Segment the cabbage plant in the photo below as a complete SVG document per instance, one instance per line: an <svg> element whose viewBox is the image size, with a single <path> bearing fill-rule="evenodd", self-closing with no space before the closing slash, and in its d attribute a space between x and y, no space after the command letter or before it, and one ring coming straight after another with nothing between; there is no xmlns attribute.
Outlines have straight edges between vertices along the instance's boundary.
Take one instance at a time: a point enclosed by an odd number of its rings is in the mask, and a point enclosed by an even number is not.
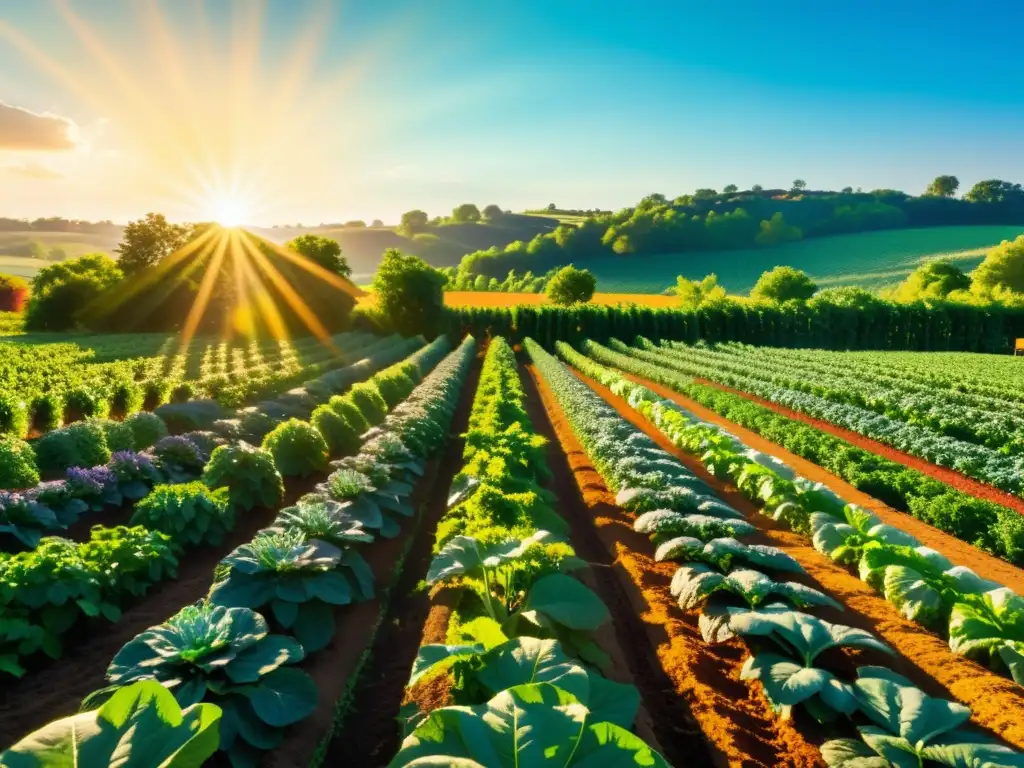
<svg viewBox="0 0 1024 768"><path fill-rule="evenodd" d="M820 591L805 585L793 582L777 582L755 569L737 568L724 575L703 563L682 566L674 575L670 586L671 594L676 597L681 608L687 611L695 610L714 595L728 594L740 598L749 608L755 608L771 597L782 597L798 608L813 605L824 605L842 611L843 606Z"/></svg>
<svg viewBox="0 0 1024 768"><path fill-rule="evenodd" d="M852 686L860 710L870 719L872 724L857 726L862 741L846 738L825 742L821 748L822 757L830 768L912 768L933 764L955 768L974 766L981 768L1019 768L1024 766L1024 755L976 731L963 728L970 716L970 710L962 704L929 696L901 676L885 668L868 666L858 668L858 679Z"/></svg>
<svg viewBox="0 0 1024 768"><path fill-rule="evenodd" d="M764 567L786 572L803 573L804 569L791 557L778 548L765 545L748 545L729 537L713 539L706 543L693 537L679 536L664 542L656 548L655 559L660 562L667 560L689 560L703 562L726 572L736 564L745 564L756 567Z"/></svg>
<svg viewBox="0 0 1024 768"><path fill-rule="evenodd" d="M118 690L100 708L73 715L51 722L22 739L0 755L0 764L9 768L72 768L76 766L120 766L164 768L198 768L218 750L221 709L214 704L198 703L182 709L170 692L156 681L139 681Z"/></svg>
<svg viewBox="0 0 1024 768"><path fill-rule="evenodd" d="M316 707L318 694L315 683L304 671L288 666L304 659L304 649L294 638L270 633L266 619L251 609L240 607L228 608L205 602L184 608L164 623L144 631L122 647L109 666L106 677L111 686L90 696L85 703L94 702L138 680L155 680L171 691L180 706L187 708L204 700L217 705L224 711L220 726L220 749L242 755L254 749L267 750L280 744L284 728L308 716Z"/></svg>
<svg viewBox="0 0 1024 768"><path fill-rule="evenodd" d="M713 538L745 536L755 533L757 528L747 521L731 518L726 519L698 513L685 514L665 509L642 513L634 522L634 530L651 536L656 545L674 537L683 536L691 537L706 541Z"/></svg>
<svg viewBox="0 0 1024 768"><path fill-rule="evenodd" d="M652 768L668 768L668 763L637 736L619 725L597 721L588 708L568 692L548 683L515 686L498 694L483 705L446 707L434 710L403 743L389 767L440 765L497 768L548 765L555 760L559 766L634 765Z"/></svg>
<svg viewBox="0 0 1024 768"><path fill-rule="evenodd" d="M307 652L323 649L334 635L334 620L332 607L373 598L373 574L364 559L354 550L343 550L333 544L309 538L300 530L292 528L287 530L261 532L252 541L237 548L222 560L219 577L208 595L215 605L258 609L268 606L277 622L297 639Z"/></svg>
<svg viewBox="0 0 1024 768"><path fill-rule="evenodd" d="M992 590L980 595L965 595L953 607L949 622L950 648L955 652L986 661L995 666L1005 666L1017 684L1024 685L1024 599L1005 587Z"/></svg>

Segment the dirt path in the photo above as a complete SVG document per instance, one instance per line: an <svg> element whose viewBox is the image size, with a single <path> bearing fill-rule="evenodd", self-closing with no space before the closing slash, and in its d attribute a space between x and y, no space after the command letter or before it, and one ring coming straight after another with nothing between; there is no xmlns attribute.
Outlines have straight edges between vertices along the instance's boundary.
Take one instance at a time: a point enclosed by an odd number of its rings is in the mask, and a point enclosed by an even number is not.
<svg viewBox="0 0 1024 768"><path fill-rule="evenodd" d="M897 658L875 660L906 676L929 694L958 699L971 708L973 722L1019 748L1024 748L1024 691L1009 679L997 675L978 664L953 654L941 638L927 629L902 617L897 610L855 575L814 550L807 539L784 529L769 517L765 516L734 487L710 475L697 458L678 449L628 404L605 387L577 373L577 375L610 403L624 417L709 484L718 495L742 513L760 529L758 536L745 539L753 543L765 543L783 549L805 568L809 577L802 580L821 589L846 606L845 612L818 608L813 613L827 620L873 631L898 652ZM742 440L744 431L725 423Z"/></svg>
<svg viewBox="0 0 1024 768"><path fill-rule="evenodd" d="M645 675L656 685L660 679L660 699L664 708L648 704L661 745L670 751L666 756L674 765L693 765L700 754L709 752L714 765L765 768L794 765L803 768L820 765L819 751L802 737L791 724L774 716L763 699L738 678L746 653L739 641L710 647L701 638L695 617L684 615L670 595L669 584L676 566L653 562L653 547L646 537L633 531L630 516L614 504L614 497L592 465L549 388L528 365L527 389L530 401L542 403L546 415L535 417L533 426L548 438L563 458L550 466L566 489L560 497L560 510L578 521L585 513L600 550L596 556L614 578L617 591L624 594L629 604L610 606L616 621L630 625L630 651L637 669L635 677L642 681ZM580 510L573 515L566 507L571 503Z"/></svg>
<svg viewBox="0 0 1024 768"><path fill-rule="evenodd" d="M411 526L406 538L410 546L402 560L397 551L378 573L382 582L387 582L386 564L399 569L385 606L378 600L372 601L373 618L354 617L339 628L337 636L354 635L362 638L358 650L333 663L335 679L340 682L331 701L330 717L334 719L334 704L341 696L365 650L369 649L369 658L353 688L352 705L328 744L324 765L384 766L393 758L400 744L396 720L410 672L419 648L424 626L432 609L429 593L415 589L425 576L431 561L436 526L447 510L446 502L451 479L461 467L464 442L460 435L466 431L480 372L483 352L481 348L470 371L454 416L447 445L439 461L433 464L425 477L424 491L415 501L420 514L415 527ZM314 745L329 729L330 723L312 731L306 742ZM278 762L276 752L274 766L308 765L310 761ZM296 743L302 745L302 740L297 734ZM345 669L337 669L341 660Z"/></svg>
<svg viewBox="0 0 1024 768"><path fill-rule="evenodd" d="M967 476L957 471L936 465L921 458L900 451L890 446L834 424L804 414L755 395L702 378L693 378L697 383L739 396L763 406L781 415L812 426L865 450L915 470L942 482L965 494L1010 508L1024 515L1024 499ZM644 381L645 385L653 387L650 382Z"/></svg>
<svg viewBox="0 0 1024 768"><path fill-rule="evenodd" d="M910 515L896 510L809 461L724 418L715 412L664 386L630 374L628 378L649 388L662 397L680 405L702 419L726 429L749 447L778 458L803 477L827 486L842 498L874 513L884 522L898 528L915 537L924 545L940 551L955 564L969 567L982 577L996 581L1020 594L1024 594L1024 571L1001 559L984 552L964 541L941 531Z"/></svg>

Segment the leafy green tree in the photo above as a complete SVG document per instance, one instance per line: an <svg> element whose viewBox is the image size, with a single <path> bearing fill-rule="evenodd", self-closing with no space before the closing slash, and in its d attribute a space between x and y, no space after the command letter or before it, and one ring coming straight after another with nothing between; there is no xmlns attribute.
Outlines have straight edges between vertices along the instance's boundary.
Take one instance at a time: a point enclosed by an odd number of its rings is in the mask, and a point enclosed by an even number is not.
<svg viewBox="0 0 1024 768"><path fill-rule="evenodd" d="M816 284L802 271L786 266L779 266L761 275L751 292L751 297L758 299L781 303L792 300L805 301L811 298L817 290Z"/></svg>
<svg viewBox="0 0 1024 768"><path fill-rule="evenodd" d="M795 179L792 183L792 193L799 193L806 189L807 184L805 180L799 179Z"/></svg>
<svg viewBox="0 0 1024 768"><path fill-rule="evenodd" d="M964 197L967 201L978 203L991 203L1002 202L1006 200L1020 200L1024 195L1021 185L999 180L985 180L976 183Z"/></svg>
<svg viewBox="0 0 1024 768"><path fill-rule="evenodd" d="M500 219L504 216L504 212L501 207L495 204L490 204L485 206L482 212L483 217L490 221L494 221Z"/></svg>
<svg viewBox="0 0 1024 768"><path fill-rule="evenodd" d="M725 299L727 294L723 286L719 286L716 274L712 273L699 280L690 280L681 275L677 277L677 284L675 288L676 295L680 297L680 303L684 309L695 309L705 304Z"/></svg>
<svg viewBox="0 0 1024 768"><path fill-rule="evenodd" d="M854 189L850 186L846 186L841 189L841 193L844 194L852 194Z"/></svg>
<svg viewBox="0 0 1024 768"><path fill-rule="evenodd" d="M451 221L458 223L468 223L481 221L481 214L479 209L474 203L464 203L455 207L452 212Z"/></svg>
<svg viewBox="0 0 1024 768"><path fill-rule="evenodd" d="M972 273L972 290L981 293L1008 293L1024 294L1024 234L1011 241L1004 241L998 246L990 251L982 262Z"/></svg>
<svg viewBox="0 0 1024 768"><path fill-rule="evenodd" d="M925 196L949 197L953 197L959 187L960 183L956 176L948 175L939 175L929 185L925 191Z"/></svg>
<svg viewBox="0 0 1024 768"><path fill-rule="evenodd" d="M400 224L398 228L399 233L409 237L414 234L423 230L427 227L429 221L428 216L424 211L418 210L411 210L402 214Z"/></svg>
<svg viewBox="0 0 1024 768"><path fill-rule="evenodd" d="M406 255L395 249L388 249L372 282L372 290L376 297L377 310L388 325L407 336L422 334L432 336L440 330L444 314L443 290L446 280L445 275L416 256Z"/></svg>
<svg viewBox="0 0 1024 768"><path fill-rule="evenodd" d="M477 275L473 283L473 290L482 292L487 290L488 283L488 279L485 275Z"/></svg>
<svg viewBox="0 0 1024 768"><path fill-rule="evenodd" d="M629 236L629 235L624 234L615 238L612 247L613 252L619 255L634 253L635 249Z"/></svg>
<svg viewBox="0 0 1024 768"><path fill-rule="evenodd" d="M286 248L297 253L331 273L348 278L353 271L342 254L342 250L337 240L314 234L304 234L289 241L285 244Z"/></svg>
<svg viewBox="0 0 1024 768"><path fill-rule="evenodd" d="M759 193L763 191L763 186L759 184L755 184L751 186L751 191L755 193Z"/></svg>
<svg viewBox="0 0 1024 768"><path fill-rule="evenodd" d="M384 225L383 221L379 219L374 219L369 226L372 228L382 228Z"/></svg>
<svg viewBox="0 0 1024 768"><path fill-rule="evenodd" d="M700 188L695 191L693 198L697 200L703 200L716 198L718 194L716 190L709 188Z"/></svg>
<svg viewBox="0 0 1024 768"><path fill-rule="evenodd" d="M809 306L825 304L862 310L883 306L885 302L878 296L863 288L852 286L840 286L819 291L809 302Z"/></svg>
<svg viewBox="0 0 1024 768"><path fill-rule="evenodd" d="M560 269L549 282L545 293L553 303L563 305L589 302L596 290L596 279L592 273L584 269L577 269L571 264Z"/></svg>
<svg viewBox="0 0 1024 768"><path fill-rule="evenodd" d="M954 291L968 290L971 286L971 278L949 261L937 260L926 263L914 271L897 287L892 296L895 300L907 302L925 298L945 298Z"/></svg>
<svg viewBox="0 0 1024 768"><path fill-rule="evenodd" d="M150 212L142 219L130 222L124 229L121 242L116 249L119 256L118 263L124 274L131 276L157 264L171 254L185 245L195 233L189 226L169 223L163 214Z"/></svg>
<svg viewBox="0 0 1024 768"><path fill-rule="evenodd" d="M723 189L723 193L728 194L736 193L738 190L738 186L734 184L727 184Z"/></svg>
<svg viewBox="0 0 1024 768"><path fill-rule="evenodd" d="M786 223L782 212L777 212L768 220L761 220L760 225L760 233L755 237L755 241L758 245L765 246L777 245L802 239L803 234L800 228Z"/></svg>
<svg viewBox="0 0 1024 768"><path fill-rule="evenodd" d="M351 221L346 221L343 225L344 228L366 228L366 223L362 220L349 220Z"/></svg>
<svg viewBox="0 0 1024 768"><path fill-rule="evenodd" d="M105 291L121 282L125 276L116 262L104 253L89 254L45 267L39 271L33 281L32 293L27 306L25 324L26 330L41 331L60 331L72 329L77 325L79 312Z"/></svg>

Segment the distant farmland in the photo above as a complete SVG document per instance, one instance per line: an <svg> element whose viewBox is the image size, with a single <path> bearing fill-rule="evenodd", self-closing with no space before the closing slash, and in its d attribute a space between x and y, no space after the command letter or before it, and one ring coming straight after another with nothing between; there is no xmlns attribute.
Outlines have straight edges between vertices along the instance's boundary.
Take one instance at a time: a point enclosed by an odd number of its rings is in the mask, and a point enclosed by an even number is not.
<svg viewBox="0 0 1024 768"><path fill-rule="evenodd" d="M597 276L599 291L618 293L658 293L674 283L679 273L694 280L714 271L730 293L746 293L764 271L778 265L786 265L801 269L813 276L821 287L856 285L873 288L897 283L923 262L941 257L950 259L966 270L973 269L982 259L987 250L1002 241L1024 234L1024 226L963 226L953 227L888 230L805 240L775 248L726 251L679 253L638 257L607 257L577 261L577 266L585 266Z"/></svg>

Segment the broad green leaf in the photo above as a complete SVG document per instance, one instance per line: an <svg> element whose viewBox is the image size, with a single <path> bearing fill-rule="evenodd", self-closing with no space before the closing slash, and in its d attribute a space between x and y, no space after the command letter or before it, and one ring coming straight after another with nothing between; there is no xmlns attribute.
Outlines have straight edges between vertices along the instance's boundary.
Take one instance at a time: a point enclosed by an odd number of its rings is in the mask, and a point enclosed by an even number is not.
<svg viewBox="0 0 1024 768"><path fill-rule="evenodd" d="M311 714L316 707L318 699L317 686L307 673L294 667L281 667L263 677L259 683L246 691L248 697L253 709L263 722L276 727L283 727L299 721Z"/></svg>
<svg viewBox="0 0 1024 768"><path fill-rule="evenodd" d="M477 679L494 693L519 685L546 682L567 691L584 704L588 702L590 690L589 678L585 669L578 663L566 656L557 640L520 637L508 641L482 656L480 669L476 674Z"/></svg>
<svg viewBox="0 0 1024 768"><path fill-rule="evenodd" d="M822 757L830 768L891 768L891 764L876 753L862 741L846 738L827 741L820 747Z"/></svg>
<svg viewBox="0 0 1024 768"><path fill-rule="evenodd" d="M899 676L886 674L878 668L862 668L859 678L854 685L856 697L864 714L893 736L898 736L913 744L927 741L944 732L956 728L970 717L970 710L961 704L929 696L914 686L901 684L907 681Z"/></svg>
<svg viewBox="0 0 1024 768"><path fill-rule="evenodd" d="M655 560L659 562L670 560L694 560L699 558L704 550L704 542L697 538L685 536L679 536L664 542L656 548Z"/></svg>
<svg viewBox="0 0 1024 768"><path fill-rule="evenodd" d="M941 740L923 747L920 754L923 758L951 768L1024 768L1024 754L975 732L966 730L957 730L949 733Z"/></svg>
<svg viewBox="0 0 1024 768"><path fill-rule="evenodd" d="M262 676L285 664L297 663L305 657L303 648L295 639L282 635L273 634L267 636L260 642L244 650L228 663L225 670L230 679L234 682L240 684L256 682Z"/></svg>
<svg viewBox="0 0 1024 768"><path fill-rule="evenodd" d="M887 566L884 573L883 595L907 618L926 625L932 625L938 620L943 612L942 595L916 571L904 566Z"/></svg>
<svg viewBox="0 0 1024 768"><path fill-rule="evenodd" d="M711 595L717 590L723 588L726 583L726 577L703 564L694 564L681 566L673 576L670 587L671 594L677 598L679 606L684 610L688 611L696 609Z"/></svg>
<svg viewBox="0 0 1024 768"><path fill-rule="evenodd" d="M327 646L333 638L335 633L335 625L332 607L319 601L310 601L300 605L297 619L291 628L292 632L307 654L320 650Z"/></svg>
<svg viewBox="0 0 1024 768"><path fill-rule="evenodd" d="M920 762L913 744L904 738L897 735L893 735L873 726L863 726L858 729L867 746L886 760L895 768L920 768Z"/></svg>
<svg viewBox="0 0 1024 768"><path fill-rule="evenodd" d="M574 630L595 630L610 619L610 615L602 600L589 588L573 577L556 573L541 578L532 585L523 606L523 612L535 611L544 615L551 620Z"/></svg>
<svg viewBox="0 0 1024 768"><path fill-rule="evenodd" d="M434 671L441 665L447 666L455 660L479 655L486 651L481 644L464 645L426 644L420 647L413 665L407 687L413 687L425 675Z"/></svg>

